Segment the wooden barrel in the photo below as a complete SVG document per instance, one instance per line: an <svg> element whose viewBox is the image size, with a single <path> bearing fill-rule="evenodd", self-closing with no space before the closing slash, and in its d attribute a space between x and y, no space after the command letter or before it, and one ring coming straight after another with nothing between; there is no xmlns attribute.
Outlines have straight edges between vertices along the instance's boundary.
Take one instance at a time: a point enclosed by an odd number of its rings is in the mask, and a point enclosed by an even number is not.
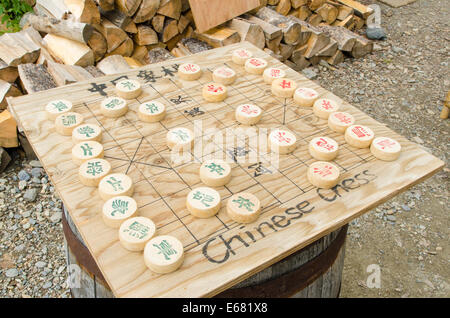
<svg viewBox="0 0 450 318"><path fill-rule="evenodd" d="M325 236L306 247L252 276L242 282L219 294L215 297L256 298L264 297L327 298L335 298L339 296L345 251L345 242L347 231L347 224L345 226ZM75 225L72 221L65 207L62 222L65 236L67 256L66 260L69 274L69 282L71 272L78 275L77 286L71 286L72 296L76 298L107 298L114 297L89 251L85 245ZM81 269L74 273L77 269Z"/></svg>

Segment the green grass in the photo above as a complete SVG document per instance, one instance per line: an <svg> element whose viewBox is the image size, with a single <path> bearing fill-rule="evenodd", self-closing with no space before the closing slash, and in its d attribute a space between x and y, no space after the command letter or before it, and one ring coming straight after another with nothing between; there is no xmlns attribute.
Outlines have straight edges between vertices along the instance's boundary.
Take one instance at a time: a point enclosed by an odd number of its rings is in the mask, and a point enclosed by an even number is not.
<svg viewBox="0 0 450 318"><path fill-rule="evenodd" d="M27 12L32 11L31 6L23 1L17 0L0 0L0 16L1 18L0 23L6 25L6 30L0 30L0 35L6 32L16 32L20 30L19 22L22 16Z"/></svg>

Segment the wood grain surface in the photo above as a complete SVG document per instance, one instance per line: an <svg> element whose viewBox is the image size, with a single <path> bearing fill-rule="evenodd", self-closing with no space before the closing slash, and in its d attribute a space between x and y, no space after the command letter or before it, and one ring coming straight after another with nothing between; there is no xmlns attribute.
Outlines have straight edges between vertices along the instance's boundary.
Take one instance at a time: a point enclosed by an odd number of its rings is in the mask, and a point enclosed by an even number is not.
<svg viewBox="0 0 450 318"><path fill-rule="evenodd" d="M194 55L147 66L124 73L106 76L42 92L8 99L10 108L16 116L108 283L117 297L209 297L227 289L345 224L410 187L426 179L443 167L443 162L346 102L345 96L337 97L247 42L244 42ZM202 158L193 153L196 160L185 163L174 163L164 141L168 129L178 126L193 128L202 125L204 134L200 137L205 148L219 135L213 128L223 132L228 128L237 128L238 124L234 119L234 109L244 102L257 104L265 112L257 128L287 128L297 135L298 145L293 154L280 156L278 169L263 155L257 163L240 162L243 157L237 146L218 150L226 156L237 159L232 165L232 178L229 184L219 189L223 208L232 194L244 190L255 194L262 203L263 213L255 223L244 225L238 224L229 219L224 208L216 216L208 219L195 219L185 208L185 197L192 188L201 185L198 174L199 163L210 151L205 151ZM157 234L171 234L182 241L186 254L182 268L170 274L156 275L146 268L142 253L130 252L120 246L117 230L109 228L103 223L100 212L103 203L97 189L83 186L78 179L78 168L71 160L72 139L56 134L54 123L46 120L44 108L49 101L59 98L72 101L77 112L83 114L85 121L102 125L105 159L111 162L114 172L126 172L133 180L136 188L134 197L138 203L140 214L151 218L157 226ZM399 141L403 149L398 161L386 162L375 159L368 149L356 149L346 144L342 134L331 132L326 121L313 115L312 108L297 107L291 99L282 99L272 96L269 85L263 82L262 76L246 74L243 67L231 63L231 52L241 46L252 51L255 56L265 58L270 65L284 69L288 77L297 81L298 85L316 89L322 96L342 102L341 109L352 114L358 124L368 125L378 136L388 136ZM340 144L340 152L334 162L341 170L340 182L334 189L322 190L311 186L306 178L307 167L314 161L308 152L308 143L313 137L321 135L333 138ZM119 119L109 119L102 116L98 106L106 95L114 95L114 83L125 76L141 81L144 88L141 96L129 102L130 111ZM226 64L239 74L235 84L228 87L229 97L222 103L206 103L201 97L201 88L212 79L212 69ZM159 123L143 123L138 120L136 112L139 104L154 99L163 102L167 108L167 117ZM180 80L176 75L177 66L187 61L199 64L204 72L199 80L191 82ZM247 157L257 150L249 144ZM237 141L244 137L238 133Z"/></svg>

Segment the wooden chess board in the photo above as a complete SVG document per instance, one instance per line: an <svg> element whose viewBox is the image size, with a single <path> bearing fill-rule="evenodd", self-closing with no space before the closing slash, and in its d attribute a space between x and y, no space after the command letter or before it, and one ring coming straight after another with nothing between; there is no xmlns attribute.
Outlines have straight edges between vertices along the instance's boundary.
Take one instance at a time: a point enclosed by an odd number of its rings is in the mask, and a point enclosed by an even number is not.
<svg viewBox="0 0 450 318"><path fill-rule="evenodd" d="M433 174L443 167L443 162L349 104L250 44L245 42L151 65L124 73L102 77L42 92L10 99L8 104L16 116L114 294L118 297L205 297L217 294L313 242ZM180 270L164 275L156 275L146 268L142 253L130 252L121 247L118 238L118 230L109 228L104 224L101 215L102 202L96 188L84 187L78 179L78 167L71 160L72 139L56 134L53 122L46 120L44 108L49 101L62 98L74 103L74 110L84 116L86 122L102 126L105 157L113 166L113 171L125 173L133 179L140 215L151 218L157 226L157 235L168 234L176 237L184 244L185 260ZM329 130L326 121L315 116L310 108L298 107L292 100L275 97L260 75L247 74L242 67L231 62L231 52L240 47L248 49L256 56L266 59L271 67L280 67L301 86L314 88L324 97L342 102L341 110L351 113L359 124L367 125L379 136L389 136L402 144L402 152L398 160L391 162L380 161L373 157L368 149L357 149L346 144L343 135ZM262 108L264 112L258 128L286 128L296 134L298 145L295 151L288 155L281 155L278 167L273 166L264 153L254 162L245 161L255 150L241 134L235 135L236 147L227 147L213 143L218 130L222 132L239 126L234 117L234 109L241 103L253 103ZM186 195L194 187L201 185L198 172L202 160L213 152L232 162L232 178L229 184L218 189L222 197L222 208L216 216L208 219L199 219L190 215L185 206ZM315 161L308 152L308 141L317 136L329 136L339 143L340 153L333 163L340 168L341 180L335 188L329 190L317 189L307 181L306 172L309 165ZM214 144L213 151L205 150L200 156L193 151L190 155L190 162L173 163L164 137L170 128L181 126L193 129L199 125L203 126L203 135L196 138L202 140L204 148ZM100 102L108 96L114 95L114 83L123 78L139 80L143 86L143 92L137 99L129 101L130 111L119 119L105 118L99 111ZM225 208L227 200L232 194L245 190L257 196L263 205L262 214L256 222L245 225L234 222L228 217ZM221 103L206 103L202 97L201 88L212 79L212 70L221 65L231 66L238 74L236 82L228 87L229 96ZM156 99L167 106L167 117L159 123L144 123L139 120L136 112L140 103ZM200 79L192 82L180 80L176 74L178 65L189 61L200 65L205 72Z"/></svg>

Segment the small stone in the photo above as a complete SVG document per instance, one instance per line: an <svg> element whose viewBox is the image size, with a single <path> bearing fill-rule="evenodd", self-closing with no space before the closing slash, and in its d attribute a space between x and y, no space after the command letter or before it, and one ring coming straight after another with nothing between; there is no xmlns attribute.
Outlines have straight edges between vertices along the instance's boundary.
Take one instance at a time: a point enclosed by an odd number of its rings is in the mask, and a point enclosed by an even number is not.
<svg viewBox="0 0 450 318"><path fill-rule="evenodd" d="M407 205L401 205L401 207L404 211L408 211L407 212L411 210L411 208Z"/></svg>
<svg viewBox="0 0 450 318"><path fill-rule="evenodd" d="M51 287L52 286L52 282L48 281L50 282L46 282L43 286L42 288L45 289L47 289Z"/></svg>
<svg viewBox="0 0 450 318"><path fill-rule="evenodd" d="M423 259L422 255L421 257L420 255L418 258L419 261L422 261Z"/></svg>
<svg viewBox="0 0 450 318"><path fill-rule="evenodd" d="M33 177L40 178L42 175L42 168L34 168L31 170L31 174Z"/></svg>
<svg viewBox="0 0 450 318"><path fill-rule="evenodd" d="M35 266L39 268L42 268L46 266L46 263L42 261L39 261L35 263Z"/></svg>
<svg viewBox="0 0 450 318"><path fill-rule="evenodd" d="M62 212L55 212L50 218L50 220L54 223L56 223L60 221L62 217Z"/></svg>
<svg viewBox="0 0 450 318"><path fill-rule="evenodd" d="M412 138L414 142L421 144L423 144L423 141L420 137L416 136Z"/></svg>
<svg viewBox="0 0 450 318"><path fill-rule="evenodd" d="M33 177L32 180L32 182L36 184L40 184L41 182L41 180L39 178L35 177Z"/></svg>
<svg viewBox="0 0 450 318"><path fill-rule="evenodd" d="M38 190L34 188L30 189L28 189L25 193L23 197L25 201L31 202L35 201L36 198L38 193Z"/></svg>
<svg viewBox="0 0 450 318"><path fill-rule="evenodd" d="M10 278L12 278L18 276L19 273L17 269L13 268L12 269L8 269L5 273L6 276Z"/></svg>
<svg viewBox="0 0 450 318"><path fill-rule="evenodd" d="M436 251L442 251L442 247L441 246L437 246L436 249Z"/></svg>
<svg viewBox="0 0 450 318"><path fill-rule="evenodd" d="M31 176L24 170L20 170L22 171L19 171L18 176L19 180L22 181L26 181L30 180Z"/></svg>
<svg viewBox="0 0 450 318"><path fill-rule="evenodd" d="M392 215L389 215L386 217L388 221L395 222L396 222L396 217Z"/></svg>
<svg viewBox="0 0 450 318"><path fill-rule="evenodd" d="M401 48L396 46L392 46L392 51L397 54L402 54L407 52L405 50Z"/></svg>
<svg viewBox="0 0 450 318"><path fill-rule="evenodd" d="M317 78L318 74L315 72L313 68L310 67L302 70L302 74L306 77L311 80Z"/></svg>
<svg viewBox="0 0 450 318"><path fill-rule="evenodd" d="M369 39L376 40L385 40L386 38L386 34L382 27L374 26L368 26L366 30L366 35Z"/></svg>
<svg viewBox="0 0 450 318"><path fill-rule="evenodd" d="M40 162L41 161L35 160L31 160L29 164L33 167L38 168L42 168L42 166Z"/></svg>
<svg viewBox="0 0 450 318"><path fill-rule="evenodd" d="M19 181L18 185L18 189L20 190L24 190L25 189L27 185L27 181L23 180Z"/></svg>

